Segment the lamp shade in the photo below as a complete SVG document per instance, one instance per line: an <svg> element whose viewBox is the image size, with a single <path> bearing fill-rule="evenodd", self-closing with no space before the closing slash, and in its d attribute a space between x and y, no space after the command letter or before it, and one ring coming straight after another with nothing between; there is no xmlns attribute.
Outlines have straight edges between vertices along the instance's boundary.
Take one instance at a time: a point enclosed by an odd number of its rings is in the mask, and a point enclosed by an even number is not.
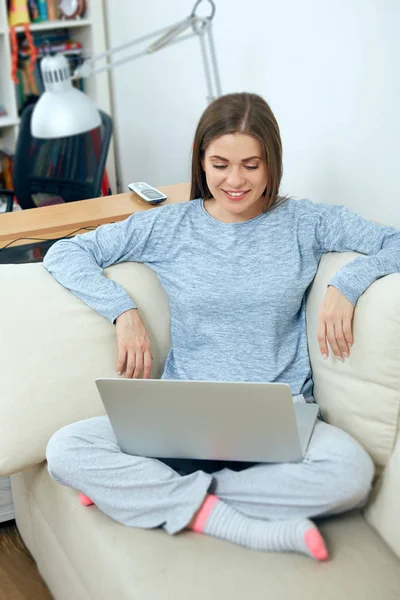
<svg viewBox="0 0 400 600"><path fill-rule="evenodd" d="M70 76L68 63L64 56L60 55L44 57L41 62L41 68L45 90L37 102L32 115L31 130L33 137L46 139L67 137L84 133L101 126L101 118L96 106L88 96L73 87Z"/></svg>

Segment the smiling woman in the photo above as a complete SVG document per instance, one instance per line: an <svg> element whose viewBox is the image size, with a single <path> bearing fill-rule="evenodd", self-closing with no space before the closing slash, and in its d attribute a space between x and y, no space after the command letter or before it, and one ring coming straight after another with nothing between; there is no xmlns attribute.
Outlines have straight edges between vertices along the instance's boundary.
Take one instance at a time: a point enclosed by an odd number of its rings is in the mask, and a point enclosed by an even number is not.
<svg viewBox="0 0 400 600"><path fill-rule="evenodd" d="M256 94L243 93L227 95L216 100L205 110L197 127L193 146L192 165L191 199L202 197L205 201L204 207L214 217L226 222L237 222L249 220L269 210L283 200L278 194L282 173L282 146L278 124L267 102Z"/></svg>
<svg viewBox="0 0 400 600"><path fill-rule="evenodd" d="M207 148L202 163L206 178L207 185L212 197L204 202L204 207L213 217L225 222L232 222L247 221L260 215L265 207L265 192L267 185L267 169L262 154L261 144L253 137L246 134L237 133L224 135L212 141Z"/></svg>

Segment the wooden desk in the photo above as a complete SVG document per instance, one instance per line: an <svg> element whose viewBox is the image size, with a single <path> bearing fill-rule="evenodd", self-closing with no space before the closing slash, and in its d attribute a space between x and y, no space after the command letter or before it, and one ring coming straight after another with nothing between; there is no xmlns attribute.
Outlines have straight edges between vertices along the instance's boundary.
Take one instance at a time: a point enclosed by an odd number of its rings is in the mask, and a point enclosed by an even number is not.
<svg viewBox="0 0 400 600"><path fill-rule="evenodd" d="M123 220L135 212L152 209L161 206L189 200L190 183L183 183L158 188L167 195L168 199L160 205L149 205L133 192L62 204L1 214L0 219L0 250L13 241L12 247L31 244L35 241L27 238L38 238L42 240L58 239L72 234L81 228L98 226L102 224ZM76 233L84 233L83 230Z"/></svg>

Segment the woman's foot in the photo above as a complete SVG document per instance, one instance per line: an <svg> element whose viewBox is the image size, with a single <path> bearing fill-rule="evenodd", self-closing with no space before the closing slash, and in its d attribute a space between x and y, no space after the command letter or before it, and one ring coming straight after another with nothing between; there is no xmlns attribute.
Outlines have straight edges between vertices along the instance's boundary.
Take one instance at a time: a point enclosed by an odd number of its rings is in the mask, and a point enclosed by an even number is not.
<svg viewBox="0 0 400 600"><path fill-rule="evenodd" d="M91 499L82 493L79 493L79 500L82 505L87 506L93 505L94 503Z"/></svg>
<svg viewBox="0 0 400 600"><path fill-rule="evenodd" d="M328 553L323 539L320 533L313 523L307 519L300 519L280 521L266 521L245 516L220 500L216 496L208 495L197 513L188 526L194 531L217 537L253 549L274 552L299 552L321 561L328 559Z"/></svg>

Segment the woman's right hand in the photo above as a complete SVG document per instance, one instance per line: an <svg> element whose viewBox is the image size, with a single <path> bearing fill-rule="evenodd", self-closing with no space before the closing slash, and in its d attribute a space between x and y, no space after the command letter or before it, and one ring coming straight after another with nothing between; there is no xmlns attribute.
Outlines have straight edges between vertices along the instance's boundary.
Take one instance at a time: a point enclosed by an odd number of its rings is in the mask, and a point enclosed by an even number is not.
<svg viewBox="0 0 400 600"><path fill-rule="evenodd" d="M119 316L116 320L116 326L118 350L117 373L122 375L124 372L126 378L140 378L140 375L143 371L143 378L149 378L152 365L152 360L149 336L138 313L138 309L130 309Z"/></svg>

